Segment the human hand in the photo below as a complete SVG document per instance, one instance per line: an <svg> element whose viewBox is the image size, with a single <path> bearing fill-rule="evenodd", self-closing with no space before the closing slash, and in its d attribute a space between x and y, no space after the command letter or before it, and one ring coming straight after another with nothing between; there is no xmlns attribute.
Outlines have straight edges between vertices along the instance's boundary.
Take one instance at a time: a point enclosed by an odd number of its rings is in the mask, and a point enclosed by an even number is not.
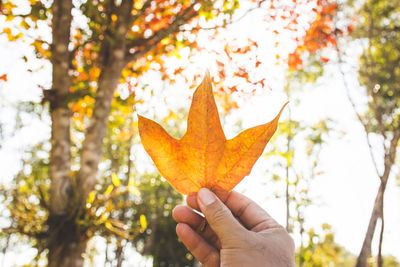
<svg viewBox="0 0 400 267"><path fill-rule="evenodd" d="M191 209L185 206L177 206L173 212L173 217L178 223L176 229L177 235L191 252L205 267L224 266L234 267L239 266L257 266L290 267L294 266L294 242L284 228L280 225L266 212L254 202L243 195L234 191L216 195L207 189L201 188L197 194L188 196L187 203L190 207L203 213L207 221L206 224L203 217Z"/></svg>

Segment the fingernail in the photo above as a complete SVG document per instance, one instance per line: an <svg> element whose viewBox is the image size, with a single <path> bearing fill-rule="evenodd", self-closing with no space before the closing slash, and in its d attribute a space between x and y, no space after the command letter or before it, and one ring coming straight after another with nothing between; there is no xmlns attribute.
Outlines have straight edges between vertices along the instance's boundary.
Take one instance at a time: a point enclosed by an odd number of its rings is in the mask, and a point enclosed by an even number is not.
<svg viewBox="0 0 400 267"><path fill-rule="evenodd" d="M209 190L206 188L201 188L198 193L198 195L199 199L204 206L207 206L213 203L216 199L215 195Z"/></svg>

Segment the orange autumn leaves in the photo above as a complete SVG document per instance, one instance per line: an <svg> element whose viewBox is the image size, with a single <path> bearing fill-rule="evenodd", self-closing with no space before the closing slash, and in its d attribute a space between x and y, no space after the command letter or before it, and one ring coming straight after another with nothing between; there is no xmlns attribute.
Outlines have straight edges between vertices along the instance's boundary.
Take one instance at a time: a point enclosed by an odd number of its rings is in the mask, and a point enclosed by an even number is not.
<svg viewBox="0 0 400 267"><path fill-rule="evenodd" d="M192 102L189 112L186 134L179 140L172 138L160 125L149 119L139 116L139 131L142 143L146 151L151 157L162 176L171 183L176 190L184 194L196 192L202 187L206 187L214 191L230 191L246 176L250 173L253 166L262 153L266 145L277 129L278 120L283 108L277 116L271 122L245 130L233 139L227 140L222 128L216 104L214 99L210 77L208 72L203 81L194 93Z"/></svg>

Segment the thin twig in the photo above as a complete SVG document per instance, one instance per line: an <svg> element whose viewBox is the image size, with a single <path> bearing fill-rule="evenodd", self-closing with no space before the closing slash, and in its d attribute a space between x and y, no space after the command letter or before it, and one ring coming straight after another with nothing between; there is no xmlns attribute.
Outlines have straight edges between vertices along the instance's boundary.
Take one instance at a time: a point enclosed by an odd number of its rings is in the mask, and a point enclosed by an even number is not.
<svg viewBox="0 0 400 267"><path fill-rule="evenodd" d="M375 157L374 158L373 148L369 139L369 132L367 123L364 122L361 116L357 111L356 105L350 94L350 89L347 81L346 78L344 70L342 69L342 65L343 61L342 57L338 44L336 46L336 50L338 57L338 65L339 71L342 77L343 84L345 88L346 94L347 97L358 120L363 127L364 128L365 136L368 145L369 151L375 170L378 177L381 178L381 176L378 170L377 163Z"/></svg>
<svg viewBox="0 0 400 267"><path fill-rule="evenodd" d="M226 26L231 25L237 23L243 19L250 13L255 10L259 9L259 6L255 7L254 7L247 10L241 16L234 20L226 21L221 25L217 25L213 27L195 27L191 29L191 31L196 30L213 30L226 27Z"/></svg>

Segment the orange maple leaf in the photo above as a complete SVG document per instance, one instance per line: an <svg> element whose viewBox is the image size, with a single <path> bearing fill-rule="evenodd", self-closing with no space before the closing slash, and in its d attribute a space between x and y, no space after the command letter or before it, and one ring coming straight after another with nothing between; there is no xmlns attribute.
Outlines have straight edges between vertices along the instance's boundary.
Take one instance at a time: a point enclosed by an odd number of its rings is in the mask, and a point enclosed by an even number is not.
<svg viewBox="0 0 400 267"><path fill-rule="evenodd" d="M267 143L276 131L280 115L284 107L271 122L248 129L244 131L234 138L229 140L226 139L222 128L216 104L214 99L210 77L207 71L203 81L194 93L192 102L189 112L186 134L179 140L172 137L157 123L139 115L139 132L142 143L146 151L151 157L162 176L171 183L176 190L184 194L196 192L203 187L216 191L230 191L246 176L250 174L252 168L256 161L261 155Z"/></svg>

